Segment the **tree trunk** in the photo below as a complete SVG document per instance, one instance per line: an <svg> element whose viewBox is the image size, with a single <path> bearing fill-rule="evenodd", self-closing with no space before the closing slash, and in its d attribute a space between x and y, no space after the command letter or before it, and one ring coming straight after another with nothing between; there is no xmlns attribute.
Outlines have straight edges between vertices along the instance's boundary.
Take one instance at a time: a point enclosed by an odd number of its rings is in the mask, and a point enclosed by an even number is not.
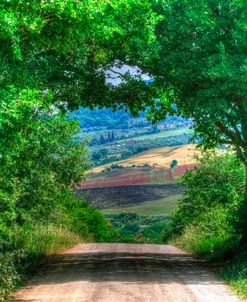
<svg viewBox="0 0 247 302"><path fill-rule="evenodd" d="M245 194L245 199L247 202L247 163L245 160L244 164L245 168L245 173L246 171L245 176L245 192L244 190Z"/></svg>
<svg viewBox="0 0 247 302"><path fill-rule="evenodd" d="M245 161L243 161L245 169L245 186L244 197L244 201L241 208L240 212L239 221L240 230L239 230L242 235L242 240L241 238L242 243L246 244L247 242L247 162Z"/></svg>

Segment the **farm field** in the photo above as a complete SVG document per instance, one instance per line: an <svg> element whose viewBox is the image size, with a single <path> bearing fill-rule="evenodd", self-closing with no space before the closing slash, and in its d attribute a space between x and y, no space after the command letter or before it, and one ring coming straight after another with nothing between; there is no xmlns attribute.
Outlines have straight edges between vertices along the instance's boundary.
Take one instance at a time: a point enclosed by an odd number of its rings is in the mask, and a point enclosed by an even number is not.
<svg viewBox="0 0 247 302"><path fill-rule="evenodd" d="M183 193L183 189L180 185L176 184L167 184L165 185L139 185L104 188L91 189L83 190L78 190L77 193L79 196L83 197L94 206L99 209L103 210L104 209L117 208L119 209L142 204L142 203L147 202L159 201L166 198L169 198L170 196L179 195Z"/></svg>
<svg viewBox="0 0 247 302"><path fill-rule="evenodd" d="M166 169L148 166L146 167L124 167L114 168L113 170L90 174L88 177L87 181L81 184L81 189L100 188L110 187L129 186L135 185L154 184L163 184L167 183L169 176Z"/></svg>
<svg viewBox="0 0 247 302"><path fill-rule="evenodd" d="M116 162L116 164L123 167L127 167L140 166L147 165L163 169L169 169L171 163L175 158L178 162L178 166L187 166L187 164L190 169L189 165L198 163L195 156L200 154L200 153L193 144L187 144L187 145L168 147L154 148L150 150L141 153L124 160ZM108 164L93 168L90 175L88 177L89 180L94 177L99 173L105 170L113 165L113 163Z"/></svg>
<svg viewBox="0 0 247 302"><path fill-rule="evenodd" d="M131 138L131 140L138 141L153 140L161 138L165 138L173 136L179 136L185 134L193 134L193 130L189 128L177 128L179 129L168 130L157 133L145 135L141 135ZM117 141L119 142L123 142L127 140L125 139L121 140Z"/></svg>
<svg viewBox="0 0 247 302"><path fill-rule="evenodd" d="M121 212L133 212L139 214L137 215L156 216L165 216L169 217L175 209L176 209L179 198L181 198L181 194L175 194L164 198L156 200L152 200L146 201L132 205L126 206L115 207L107 209L103 209L102 212L107 215L120 213Z"/></svg>
<svg viewBox="0 0 247 302"><path fill-rule="evenodd" d="M103 144L97 144L90 147L90 149L94 166L100 166L114 162L124 160L131 157L144 151L151 150L155 148L159 148L165 146L169 147L185 145L190 143L193 132L190 128L186 127L185 128L173 129L165 130L153 133L148 133L139 134L135 133L127 137L120 139L114 136L115 140L110 142L108 138L109 134L111 136L109 132L107 137L105 134L105 139L101 138L106 142Z"/></svg>
<svg viewBox="0 0 247 302"><path fill-rule="evenodd" d="M119 240L121 242L129 241L138 242L153 242L152 240L159 242L163 240L160 235L166 227L166 223L169 219L172 213L177 207L178 202L184 191L183 187L177 183L177 178L188 170L198 165L195 155L199 155L199 151L197 151L195 145L190 144L178 146L155 148L138 154L124 160L111 163L94 168L88 176L86 182L82 183L76 193L102 212L107 218L120 235ZM177 160L177 165L172 172L170 166L173 160Z"/></svg>

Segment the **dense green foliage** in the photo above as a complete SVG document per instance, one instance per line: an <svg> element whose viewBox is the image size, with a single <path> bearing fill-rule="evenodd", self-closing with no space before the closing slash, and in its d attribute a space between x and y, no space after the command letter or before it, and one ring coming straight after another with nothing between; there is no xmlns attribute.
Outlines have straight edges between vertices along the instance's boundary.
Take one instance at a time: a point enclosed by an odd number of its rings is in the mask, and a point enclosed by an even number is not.
<svg viewBox="0 0 247 302"><path fill-rule="evenodd" d="M122 212L117 214L106 215L113 227L115 231L115 236L111 238L116 242L146 243L160 244L164 243L164 233L167 232L168 221L167 217L161 216L152 216L140 215L134 212L126 212Z"/></svg>
<svg viewBox="0 0 247 302"><path fill-rule="evenodd" d="M181 183L185 186L186 190L184 195L179 204L178 208L173 217L170 230L171 234L176 236L180 235L179 241L182 241L184 246L188 249L207 258L219 258L237 245L245 231L242 227L242 222L241 213L243 205L244 187L244 172L243 165L234 155L228 154L207 153L201 160L201 165L193 170L187 172L181 179Z"/></svg>
<svg viewBox="0 0 247 302"><path fill-rule="evenodd" d="M130 79L130 83L124 83L115 91L112 86L105 83L105 71L118 60L136 64L136 59L145 55L144 46L154 40L154 34L153 30L156 18L149 1L135 0L112 0L108 1L96 0L77 1L71 0L66 1L60 0L53 1L45 0L41 1L35 0L29 2L16 0L12 1L5 0L0 3L0 40L1 44L0 53L0 71L1 75L0 82L2 89L8 90L11 84L19 90L26 88L35 88L42 92L49 90L55 95L53 102L59 105L68 101L68 107L77 109L81 104L90 106L94 104L110 106L124 99L127 101L136 96L136 101L151 90L143 81ZM132 92L132 98L125 90Z"/></svg>
<svg viewBox="0 0 247 302"><path fill-rule="evenodd" d="M58 209L58 215L60 210L60 215L56 218L62 225L69 226L69 229L75 233L80 235L85 240L89 240L99 242L106 242L112 239L115 235L112 231L111 226L104 217L103 214L86 203L80 198L76 198L72 192L68 191L63 196L63 201L60 202Z"/></svg>
<svg viewBox="0 0 247 302"><path fill-rule="evenodd" d="M109 129L119 128L121 129L128 128L128 124L131 118L130 114L122 110L121 110L114 112L111 109L91 110L88 108L79 108L79 109L73 112L72 113L73 118L77 120L79 120L79 124L82 129L87 128L97 128L103 127Z"/></svg>
<svg viewBox="0 0 247 302"><path fill-rule="evenodd" d="M181 179L181 183L185 186L186 191L173 220L176 233L181 233L186 226L192 223L197 218L199 223L201 214L205 215L210 210L215 207L221 207L232 215L231 219L231 223L239 221L239 212L244 190L244 171L243 166L239 160L234 156L230 154L219 154L210 152L200 159L201 165L197 168L187 172Z"/></svg>
<svg viewBox="0 0 247 302"><path fill-rule="evenodd" d="M16 221L21 222L26 220L29 215L38 217L44 213L50 213L55 205L54 200L58 199L62 188L65 189L70 187L72 183L81 181L84 177L85 170L88 165L87 154L85 148L85 143L72 138L78 132L77 123L67 122L65 117L60 113L50 109L49 98L44 99L36 91L26 90L20 93L16 99L16 94L6 94L2 93L1 97L0 112L0 152L1 156L0 175L0 186L2 202L2 213L6 210L6 216L2 215L3 223L11 224ZM13 202L8 202L9 198Z"/></svg>
<svg viewBox="0 0 247 302"><path fill-rule="evenodd" d="M244 164L247 170L247 104L246 100L247 92L246 77L247 73L246 64L247 43L246 45L247 33L246 28L247 8L245 0L233 1L209 0L171 0L167 1L161 1L155 6L155 10L163 16L156 28L157 42L156 52L148 71L155 76L155 82L164 92L163 98L158 103L152 115L155 120L162 118L167 111L193 118L197 137L201 138L201 144L209 148L222 144L230 144L236 150L238 157ZM171 106L175 102L178 108Z"/></svg>
<svg viewBox="0 0 247 302"><path fill-rule="evenodd" d="M81 239L101 241L107 240L112 235L110 227L101 213L87 205L81 200L75 198L71 189L73 184L82 181L89 163L85 143L75 138L80 130L76 122L69 121L59 110L52 108L49 95L45 98L35 90L23 90L17 97L16 91L8 93L1 92L0 117L0 210L0 279L1 283L0 294L0 300L7 297L24 275L41 257L72 245Z"/></svg>
<svg viewBox="0 0 247 302"><path fill-rule="evenodd" d="M184 195L179 204L178 208L172 218L165 233L165 239L169 239L171 243L175 244L189 251L206 259L222 261L220 275L224 280L235 288L238 293L247 296L246 251L246 206L243 198L244 194L244 182L245 174L243 165L235 155L231 154L217 154L212 152L205 155L201 160L201 165L193 170L189 171L182 177L181 181L185 186L186 190Z"/></svg>

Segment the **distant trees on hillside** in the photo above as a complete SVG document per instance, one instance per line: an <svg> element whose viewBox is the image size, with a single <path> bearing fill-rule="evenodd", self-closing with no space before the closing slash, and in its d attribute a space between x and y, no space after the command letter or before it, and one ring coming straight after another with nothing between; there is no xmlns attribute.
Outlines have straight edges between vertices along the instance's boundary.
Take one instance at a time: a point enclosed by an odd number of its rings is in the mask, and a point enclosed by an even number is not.
<svg viewBox="0 0 247 302"><path fill-rule="evenodd" d="M91 110L87 108L80 108L72 113L72 119L76 119L80 121L79 122L81 128L100 127L104 127L107 129L124 129L128 128L129 120L133 117L129 114L122 110L114 112L110 109Z"/></svg>
<svg viewBox="0 0 247 302"><path fill-rule="evenodd" d="M113 131L112 132L108 132L106 136L106 138L102 133L100 136L100 141L99 139L100 144L104 144L106 143L115 141L116 137L115 139L115 135Z"/></svg>
<svg viewBox="0 0 247 302"><path fill-rule="evenodd" d="M75 119L79 121L79 124L82 129L94 128L115 129L119 129L142 128L148 126L152 124L145 119L145 113L140 113L140 117L134 118L131 114L126 112L123 110L114 111L114 112L110 109L99 109L91 110L88 108L79 108L79 109L71 113L71 119ZM159 123L159 128L161 127L167 129L186 126L190 126L193 122L191 120L187 120L181 117L177 116L170 116L168 115L165 120ZM152 130L154 133L159 131L158 126L153 126Z"/></svg>
<svg viewBox="0 0 247 302"><path fill-rule="evenodd" d="M178 161L175 159L171 162L170 167L171 171L173 180L175 180L175 175L174 170L177 165L178 165Z"/></svg>
<svg viewBox="0 0 247 302"><path fill-rule="evenodd" d="M105 144L106 141L105 140L104 136L102 134L100 137L100 144Z"/></svg>

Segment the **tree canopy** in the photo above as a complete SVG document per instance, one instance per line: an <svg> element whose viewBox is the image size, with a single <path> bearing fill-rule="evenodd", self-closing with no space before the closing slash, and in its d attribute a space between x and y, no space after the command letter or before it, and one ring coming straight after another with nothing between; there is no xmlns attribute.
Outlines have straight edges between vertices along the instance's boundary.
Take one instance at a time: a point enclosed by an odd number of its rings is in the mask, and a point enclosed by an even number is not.
<svg viewBox="0 0 247 302"><path fill-rule="evenodd" d="M186 175L183 182L189 189L177 215L181 223L177 225L180 230L188 219L188 201L192 214L202 214L197 211L198 205L203 210L218 203L223 206L228 202L229 210L240 216L238 230L234 228L233 236L240 232L246 236L247 188L247 0L31 0L0 0L0 219L0 252L1 260L0 273L4 291L0 296L5 298L15 282L18 264L22 245L15 230L25 227L26 223L46 222L58 224L80 233L94 233L96 240L106 240L112 234L103 216L71 195L73 184L83 181L88 164L88 160L84 142L78 139L78 126L67 117L66 112L81 107L97 108L108 107L127 109L135 114L145 111L153 122L164 119L167 114L193 118L196 137L205 148L210 148L223 144L232 145L239 159L230 156L219 162L217 158L206 162L204 166ZM217 207L198 218L207 222L197 228L197 233L203 234L206 226L224 246L232 239L227 210L222 207ZM127 72L123 74L116 66L127 66L140 69L142 74L134 76ZM123 80L117 86L105 79L109 70ZM242 181L243 171L238 159L244 163L246 170L245 201L242 197ZM218 233L222 228L226 241L222 240ZM27 259L32 259L33 252L27 251ZM32 260L40 254L40 245L36 243L38 252ZM144 81L143 75L149 75L150 81ZM212 218L216 217L216 224L211 224ZM237 204L241 209L233 212Z"/></svg>
<svg viewBox="0 0 247 302"><path fill-rule="evenodd" d="M5 0L0 3L0 41L1 45L0 52L0 71L1 75L0 82L2 88L6 89L12 84L19 90L28 87L43 91L50 90L53 94L56 104L66 103L70 109L78 108L79 104L84 106L103 105L113 105L127 99L140 98L136 92L137 88L144 94L147 89L142 80L124 84L116 92L111 85L106 85L104 71L114 64L116 60L136 64L145 54L145 45L154 41L154 27L156 20L156 15L151 9L150 1L132 0L111 0L107 1L97 0L76 1L72 0L65 1L59 0L52 1L46 0L22 1L18 0L10 1ZM133 94L132 98L126 89Z"/></svg>
<svg viewBox="0 0 247 302"><path fill-rule="evenodd" d="M56 206L56 202L63 191L70 190L72 184L81 182L85 177L85 170L88 168L89 164L85 143L74 138L79 131L77 122L68 121L64 115L51 109L49 98L44 99L42 96L29 90L23 90L16 99L10 100L10 96L5 97L1 93L0 116L0 205L1 210L0 225L9 217L10 223L26 220L27 216L34 215L38 217L42 214L46 215L46 220L51 212ZM4 199L8 200L5 205Z"/></svg>
<svg viewBox="0 0 247 302"><path fill-rule="evenodd" d="M164 1L156 8L165 18L157 25L158 63L149 67L151 73L156 75L157 81L166 91L166 100L177 104L178 111L185 116L192 116L195 122L194 126L200 138L210 147L220 143L228 143L234 145L238 152L239 156L246 160L247 134L247 90L246 79L247 71L246 67L247 51L246 39L247 35L246 26L247 10L246 1L230 1L210 0L190 1L185 0L179 1L174 0L170 1ZM164 104L161 108L161 116L163 108L166 109Z"/></svg>
<svg viewBox="0 0 247 302"><path fill-rule="evenodd" d="M164 118L167 112L193 118L197 137L203 145L210 148L223 143L232 145L247 169L247 96L246 74L247 32L246 27L247 9L245 0L228 1L216 0L160 0L144 1L138 0L102 1L98 0L76 1L49 0L27 2L6 0L0 3L0 29L1 53L0 70L1 74L0 83L3 90L7 91L11 85L19 92L27 87L44 93L51 92L56 104L73 109L79 106L124 107L136 114L146 108L150 109L150 118L154 121ZM148 73L152 79L148 85L141 77L134 78L128 74L118 74L123 80L120 85L115 86L105 81L105 71L117 64L121 63L140 67L143 73Z"/></svg>
<svg viewBox="0 0 247 302"><path fill-rule="evenodd" d="M247 32L246 28L247 12L247 6L246 1L199 0L195 1L187 0L173 0L169 1L161 1L156 8L157 12L165 17L157 25L156 31L157 39L157 63L150 65L150 72L155 75L157 84L165 91L164 97L154 114L154 119L159 119L170 106L170 111L177 111L183 115L194 119L194 127L201 143L205 146L210 148L220 144L227 144L232 145L247 168L247 50ZM177 105L176 110L172 106L173 102Z"/></svg>

